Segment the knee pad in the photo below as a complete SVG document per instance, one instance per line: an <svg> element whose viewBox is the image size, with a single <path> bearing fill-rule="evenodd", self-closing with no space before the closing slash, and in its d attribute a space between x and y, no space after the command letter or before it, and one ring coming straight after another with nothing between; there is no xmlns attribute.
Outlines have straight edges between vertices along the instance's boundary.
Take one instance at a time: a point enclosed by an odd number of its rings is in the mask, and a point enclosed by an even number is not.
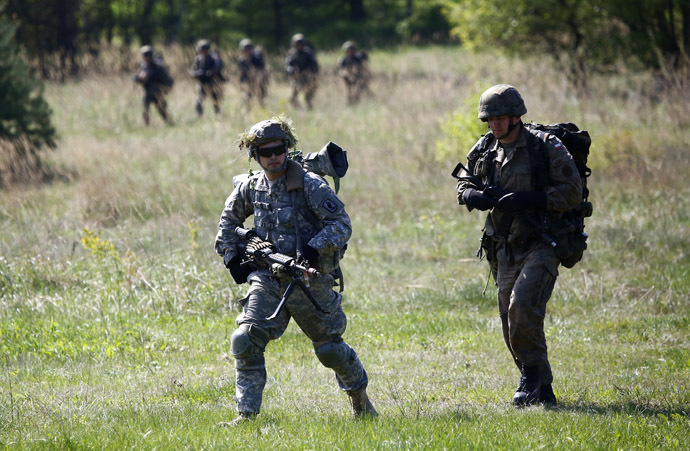
<svg viewBox="0 0 690 451"><path fill-rule="evenodd" d="M243 324L231 335L231 352L236 361L236 369L253 370L261 369L265 368L264 349L269 340L268 334L264 330L250 324Z"/></svg>
<svg viewBox="0 0 690 451"><path fill-rule="evenodd" d="M315 349L316 356L325 367L332 368L336 368L346 361L350 356L351 351L349 346L341 340L338 342L329 342L322 345Z"/></svg>

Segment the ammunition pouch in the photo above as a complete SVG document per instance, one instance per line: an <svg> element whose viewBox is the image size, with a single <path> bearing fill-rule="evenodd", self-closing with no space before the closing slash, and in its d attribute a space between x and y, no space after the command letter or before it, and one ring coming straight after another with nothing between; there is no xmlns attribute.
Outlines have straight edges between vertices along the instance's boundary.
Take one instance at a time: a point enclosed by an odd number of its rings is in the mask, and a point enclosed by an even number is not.
<svg viewBox="0 0 690 451"><path fill-rule="evenodd" d="M485 256L490 267L492 276L493 276L494 280L497 280L497 270L496 243L492 236L490 236L486 233L486 229L484 229L483 234L480 240L480 246L478 250L476 255L480 258L480 262Z"/></svg>
<svg viewBox="0 0 690 451"><path fill-rule="evenodd" d="M584 252L587 248L587 242L588 236L584 231L584 218L592 215L592 205L588 202L582 202L578 207L566 213L561 217L557 219L552 219L548 221L548 228L550 233L557 245L555 249L557 257L562 265L567 268L572 268L575 264L581 260Z"/></svg>

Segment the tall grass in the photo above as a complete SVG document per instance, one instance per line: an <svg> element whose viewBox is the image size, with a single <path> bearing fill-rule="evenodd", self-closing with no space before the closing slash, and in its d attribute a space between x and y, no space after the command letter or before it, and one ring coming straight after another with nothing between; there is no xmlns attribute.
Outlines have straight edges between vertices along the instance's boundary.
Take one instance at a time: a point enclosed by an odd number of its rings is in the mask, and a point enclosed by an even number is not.
<svg viewBox="0 0 690 451"><path fill-rule="evenodd" d="M47 91L60 135L60 146L48 163L67 175L51 184L0 191L0 445L15 448L423 449L478 448L685 448L689 417L689 223L687 93L653 74L620 72L592 79L587 93L572 92L558 67L543 59L514 60L444 48L372 52L373 94L351 108L333 70L337 54L319 53L324 71L313 112L288 107L289 86L275 73L266 110L244 111L238 88L229 82L221 116L194 117L194 83L179 72L169 103L176 125L168 128L153 112L149 129L140 122L140 93L127 74L91 77L64 85L49 85ZM357 350L371 377L370 392L382 416L375 421L355 421L331 374L314 358L310 343L294 325L266 350L269 380L263 413L255 423L228 432L212 426L233 416L234 374L228 348L242 287L235 286L211 249L218 219L235 174L247 171L248 163L236 146L236 135L258 120L284 111L293 118L304 151L317 151L330 139L348 149L351 166L340 193L353 220L354 234L345 260L347 339ZM571 270L562 269L546 324L560 407L515 410L508 404L518 378L503 344L491 287L481 296L488 268L473 258L483 218L457 207L450 170L469 150L461 147L438 160L436 143L441 137L440 124L450 115L474 115L464 101L498 81L516 85L527 101L528 119L540 122L573 121L593 134L591 191L596 213L586 224L591 243L583 262ZM165 59L176 67L185 67L187 59L172 53Z"/></svg>

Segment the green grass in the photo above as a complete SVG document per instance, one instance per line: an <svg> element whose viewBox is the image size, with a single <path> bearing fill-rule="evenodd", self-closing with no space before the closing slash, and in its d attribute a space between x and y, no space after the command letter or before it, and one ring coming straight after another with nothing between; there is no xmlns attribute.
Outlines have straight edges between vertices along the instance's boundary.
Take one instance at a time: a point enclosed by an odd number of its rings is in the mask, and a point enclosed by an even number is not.
<svg viewBox="0 0 690 451"><path fill-rule="evenodd" d="M179 74L169 103L177 126L167 128L153 112L151 128L140 126L140 94L126 75L47 86L61 143L46 163L63 175L48 185L16 187L0 193L0 447L79 449L484 449L489 448L686 449L690 415L690 308L689 129L687 94L657 81L652 74L627 73L592 78L587 93L568 92L565 79L548 60L497 60L499 70L510 66L512 76L497 76L492 55L471 55L450 47L371 53L374 94L355 107L346 107L339 82L326 68L313 112L288 108L289 87L275 75L266 111L244 112L237 87L227 85L222 117L194 118L194 85ZM213 426L234 417L234 369L228 347L243 288L235 286L211 247L224 201L232 188L232 176L247 171L247 160L236 148L236 135L254 122L285 110L293 119L304 151L316 151L330 139L348 148L351 167L340 193L353 220L354 233L343 264L346 280L344 307L349 319L345 338L358 352L370 376L369 391L382 417L369 421L352 420L346 396L338 391L332 374L318 363L308 340L294 324L266 350L268 378L263 411L256 422L230 431ZM498 81L516 84L527 101L530 121L574 121L593 135L591 191L596 214L586 222L590 241L584 260L571 270L562 269L545 321L559 407L516 410L509 403L518 378L503 342L493 286L482 296L488 270L474 258L484 217L457 207L450 171L468 148L438 160L439 125L453 114L470 115L464 99ZM323 54L323 67L334 64L336 54Z"/></svg>

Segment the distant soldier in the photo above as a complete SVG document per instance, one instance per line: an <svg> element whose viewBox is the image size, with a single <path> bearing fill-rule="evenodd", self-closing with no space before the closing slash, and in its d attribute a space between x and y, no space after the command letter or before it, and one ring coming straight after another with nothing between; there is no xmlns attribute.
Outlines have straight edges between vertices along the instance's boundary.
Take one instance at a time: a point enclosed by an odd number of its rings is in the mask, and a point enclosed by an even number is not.
<svg viewBox="0 0 690 451"><path fill-rule="evenodd" d="M203 102L207 94L210 95L212 100L215 113L220 113L220 102L222 98L222 84L225 80L222 73L223 66L221 58L217 52L211 53L210 49L211 45L208 40L203 39L197 42L197 53L192 66L192 73L194 77L200 83L197 90L196 107L196 111L200 118L203 114Z"/></svg>
<svg viewBox="0 0 690 451"><path fill-rule="evenodd" d="M338 64L339 75L344 81L347 91L347 100L348 104L354 104L358 102L363 91L367 90L370 75L367 63L368 57L365 51L358 51L354 42L350 41L346 41L342 47L345 54L339 59Z"/></svg>
<svg viewBox="0 0 690 451"><path fill-rule="evenodd" d="M239 46L241 53L238 63L240 74L240 85L244 95L245 108L249 109L251 98L255 96L262 109L264 106L264 99L267 93L268 79L268 74L263 54L259 48L255 48L251 39L246 38L241 40Z"/></svg>
<svg viewBox="0 0 690 451"><path fill-rule="evenodd" d="M167 69L160 58L154 58L154 53L151 46L145 44L140 50L142 61L138 71L134 78L136 82L142 85L144 92L143 107L143 122L148 126L150 121L149 110L151 103L154 103L161 116L166 123L173 124L167 109L167 104L165 97L172 88L174 82Z"/></svg>
<svg viewBox="0 0 690 451"><path fill-rule="evenodd" d="M303 91L306 104L309 109L313 109L312 100L317 87L317 76L319 68L313 47L307 44L302 33L297 33L292 38L292 46L286 58L286 71L292 78L292 95L290 101L292 105L298 107L299 103L298 97L299 93Z"/></svg>

